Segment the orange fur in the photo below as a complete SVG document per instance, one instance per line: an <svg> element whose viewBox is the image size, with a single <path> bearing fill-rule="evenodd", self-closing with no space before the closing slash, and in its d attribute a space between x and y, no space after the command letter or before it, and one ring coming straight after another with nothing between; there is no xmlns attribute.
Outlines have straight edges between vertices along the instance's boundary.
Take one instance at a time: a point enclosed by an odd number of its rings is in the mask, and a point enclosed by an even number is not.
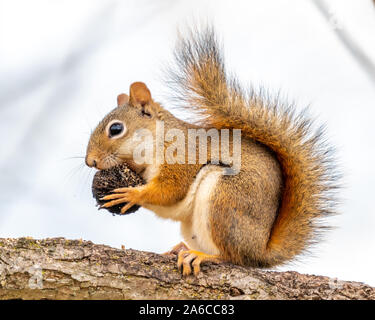
<svg viewBox="0 0 375 320"><path fill-rule="evenodd" d="M142 106L151 102L151 94L149 90L146 85L142 82L134 82L130 87L130 103L134 105L138 104L142 105Z"/></svg>
<svg viewBox="0 0 375 320"><path fill-rule="evenodd" d="M122 106L129 102L129 96L126 94L122 93L117 96L117 104L118 106Z"/></svg>
<svg viewBox="0 0 375 320"><path fill-rule="evenodd" d="M201 222L206 228L197 228L190 235L202 241L209 239L220 253L220 258L236 263L265 267L276 265L291 259L305 250L327 226L322 219L335 213L336 198L334 192L339 186L333 160L330 155L330 148L324 143L322 130L312 131L313 122L302 113L296 114L295 109L257 93L251 88L244 91L235 78L231 78L226 74L223 61L215 35L212 29L202 31L192 30L190 39L181 39L175 54L178 68L171 71L167 80L179 101L185 102L185 107L196 112L198 119L195 126L179 120L152 100L150 91L143 82L131 84L129 102L123 103L127 98L121 94L118 99L118 107L106 116L92 134L87 150L87 161L89 165L95 164L99 170L126 161L148 182L140 187L121 190L121 197L125 202L163 207L161 217L177 219L173 205L184 202L190 188L196 181L203 164L169 164L137 165L133 158L132 133L142 127L154 132L157 120L163 120L166 128L180 129L186 134L188 129L198 127L224 129L241 129L244 140L241 146L241 172L237 175L219 177L207 192L207 207ZM108 138L105 127L115 119L126 124L127 134L118 139ZM192 220L195 213L186 209L189 213L183 213L186 230L192 230ZM187 199L192 202L196 201L195 193Z"/></svg>
<svg viewBox="0 0 375 320"><path fill-rule="evenodd" d="M199 117L201 126L220 128L237 128L242 130L242 136L259 142L273 151L281 165L284 183L283 195L280 208L265 250L261 265L269 266L284 262L303 252L317 237L327 227L321 219L335 213L336 198L333 192L338 188L337 175L330 152L331 150L324 142L322 129L312 130L312 121L302 114L297 114L292 106L286 106L276 100L273 101L261 94L256 94L253 89L243 90L236 79L228 77L225 71L224 62L214 31L208 28L202 32L193 29L189 38L180 40L175 53L177 68L171 70L167 81L176 94L175 99L185 102L184 108L195 111Z"/></svg>

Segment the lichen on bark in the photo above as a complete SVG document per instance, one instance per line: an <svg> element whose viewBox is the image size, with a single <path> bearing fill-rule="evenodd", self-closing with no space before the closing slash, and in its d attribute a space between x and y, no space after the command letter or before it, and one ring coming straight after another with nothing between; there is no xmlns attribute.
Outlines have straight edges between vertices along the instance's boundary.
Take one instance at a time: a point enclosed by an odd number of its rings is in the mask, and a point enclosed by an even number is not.
<svg viewBox="0 0 375 320"><path fill-rule="evenodd" d="M0 299L216 299L375 299L375 289L362 283L341 281L326 277L300 274L296 272L278 272L261 270L232 265L227 263L218 265L209 263L202 266L202 272L197 277L191 276L183 279L176 266L176 257L172 255L166 256L148 252L118 249L81 240L67 240L63 238L36 240L29 238L19 238L17 239L0 239Z"/></svg>

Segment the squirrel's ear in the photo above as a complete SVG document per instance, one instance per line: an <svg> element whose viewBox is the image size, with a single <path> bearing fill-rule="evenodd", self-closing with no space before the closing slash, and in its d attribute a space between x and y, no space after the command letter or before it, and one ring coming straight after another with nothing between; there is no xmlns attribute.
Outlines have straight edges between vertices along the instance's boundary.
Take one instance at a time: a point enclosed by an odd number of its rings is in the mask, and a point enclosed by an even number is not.
<svg viewBox="0 0 375 320"><path fill-rule="evenodd" d="M118 107L121 106L122 106L129 102L129 96L126 94L122 93L117 96L117 103Z"/></svg>
<svg viewBox="0 0 375 320"><path fill-rule="evenodd" d="M150 103L151 101L151 94L149 90L146 85L142 82L136 82L130 85L130 103L134 106L138 104L142 105L140 106L145 106L145 105Z"/></svg>

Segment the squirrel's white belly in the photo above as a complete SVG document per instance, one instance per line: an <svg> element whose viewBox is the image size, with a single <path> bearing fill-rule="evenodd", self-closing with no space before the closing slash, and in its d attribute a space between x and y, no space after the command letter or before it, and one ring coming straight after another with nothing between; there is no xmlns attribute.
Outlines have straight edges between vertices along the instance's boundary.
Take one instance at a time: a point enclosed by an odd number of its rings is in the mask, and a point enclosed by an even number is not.
<svg viewBox="0 0 375 320"><path fill-rule="evenodd" d="M217 167L213 171L212 169L203 177L197 189L193 205L193 212L191 221L185 222L181 222L181 231L184 238L190 248L209 254L219 254L219 250L213 242L211 234L211 230L209 217L210 211L210 197L215 188L219 178L222 174L222 170Z"/></svg>
<svg viewBox="0 0 375 320"><path fill-rule="evenodd" d="M178 203L172 206L164 206L146 205L145 208L153 211L160 217L176 220L181 222L181 233L190 248L196 250L209 254L219 254L218 249L212 240L209 222L210 203L209 199L219 179L223 172L222 168L214 165L208 165L201 169L194 182L191 186L185 198Z"/></svg>

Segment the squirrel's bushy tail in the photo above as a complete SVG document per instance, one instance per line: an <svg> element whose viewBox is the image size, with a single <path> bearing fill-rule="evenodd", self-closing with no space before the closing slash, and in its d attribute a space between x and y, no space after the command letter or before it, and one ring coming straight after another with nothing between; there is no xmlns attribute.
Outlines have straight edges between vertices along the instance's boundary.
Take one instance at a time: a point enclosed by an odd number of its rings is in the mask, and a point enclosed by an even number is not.
<svg viewBox="0 0 375 320"><path fill-rule="evenodd" d="M306 249L327 226L322 219L334 213L336 202L335 191L338 186L338 180L330 148L325 144L322 128L314 131L312 121L306 117L304 112L297 114L293 107L284 105L255 93L253 89L243 90L236 79L227 75L225 71L223 57L213 29L208 27L204 31L192 30L189 38L180 38L175 53L177 68L171 69L168 78L178 100L183 100L186 107L196 111L204 125L219 128L237 128L243 130L241 135L260 142L274 151L282 167L284 182L283 196L277 218L273 226L266 250L264 266L272 266L289 260Z"/></svg>

